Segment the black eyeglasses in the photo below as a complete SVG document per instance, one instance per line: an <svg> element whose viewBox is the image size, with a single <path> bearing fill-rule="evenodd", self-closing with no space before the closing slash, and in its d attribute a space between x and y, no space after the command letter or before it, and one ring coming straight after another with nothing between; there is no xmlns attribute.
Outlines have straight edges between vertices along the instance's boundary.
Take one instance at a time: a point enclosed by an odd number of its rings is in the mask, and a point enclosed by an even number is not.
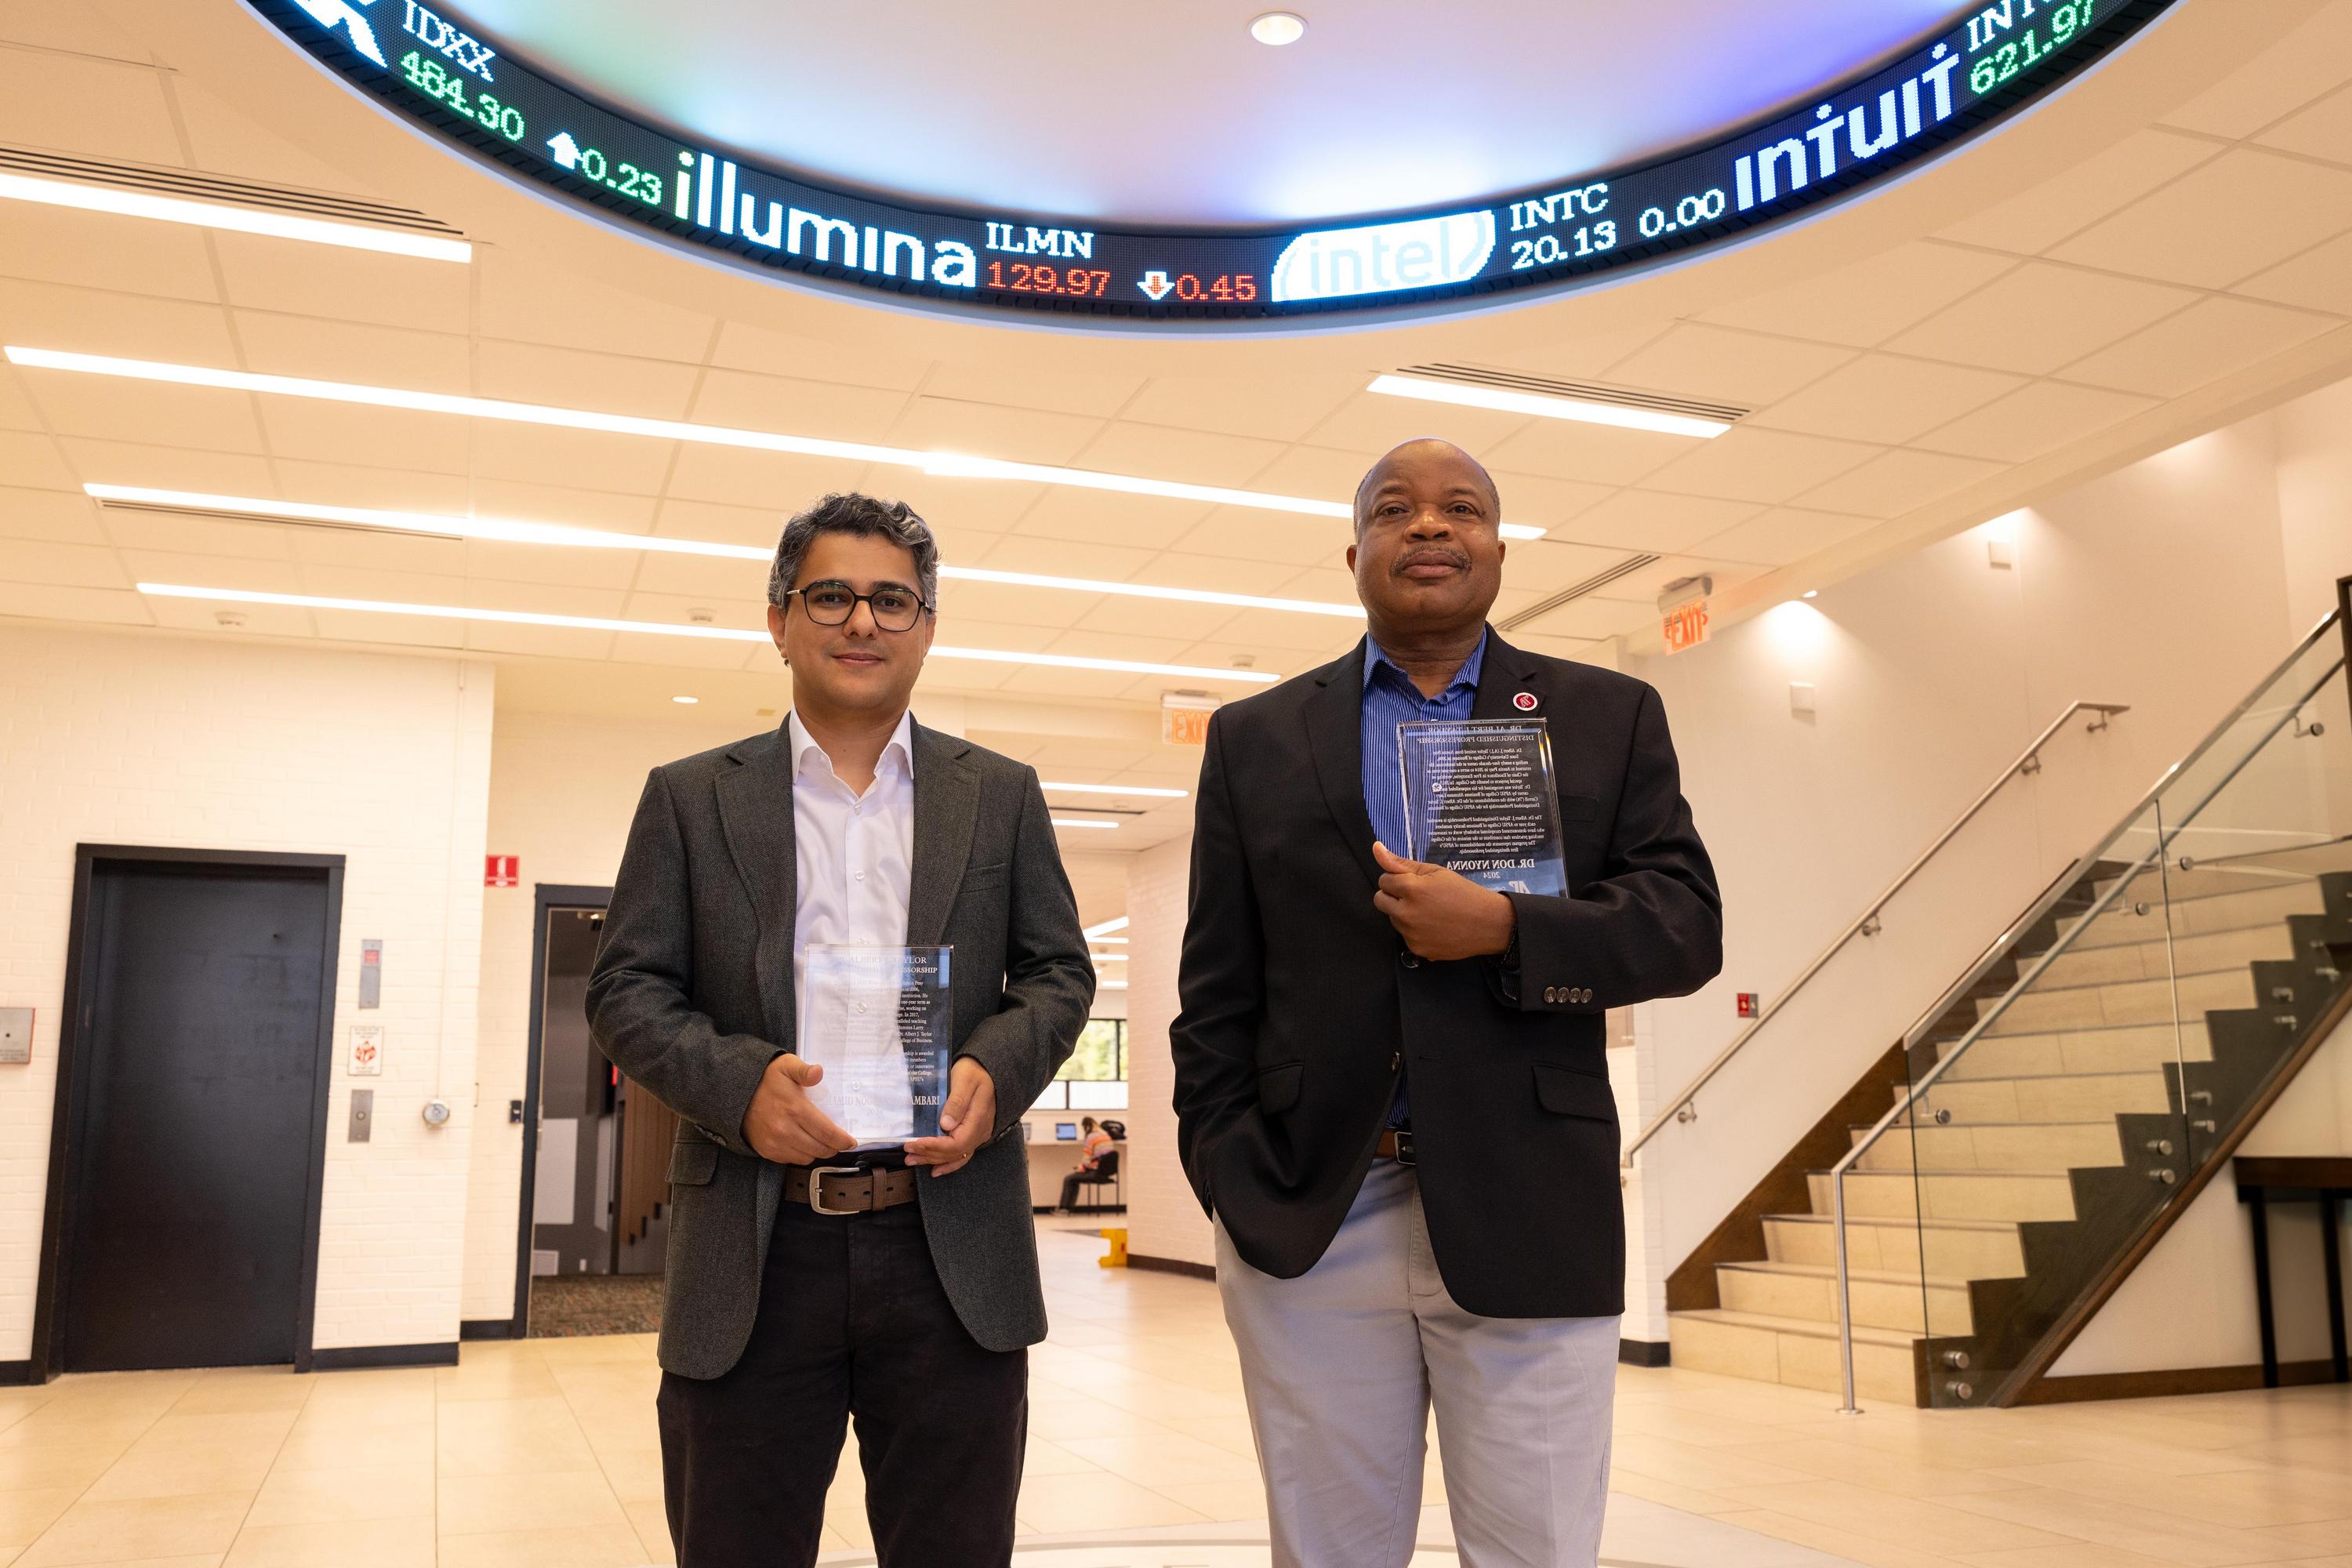
<svg viewBox="0 0 2352 1568"><path fill-rule="evenodd" d="M932 607L913 591L898 585L885 585L869 594L858 594L845 583L828 581L786 591L786 599L796 592L803 599L804 610L813 624L827 626L844 626L851 617L859 603L867 604L876 626L883 631L903 632L912 628L921 614Z"/></svg>

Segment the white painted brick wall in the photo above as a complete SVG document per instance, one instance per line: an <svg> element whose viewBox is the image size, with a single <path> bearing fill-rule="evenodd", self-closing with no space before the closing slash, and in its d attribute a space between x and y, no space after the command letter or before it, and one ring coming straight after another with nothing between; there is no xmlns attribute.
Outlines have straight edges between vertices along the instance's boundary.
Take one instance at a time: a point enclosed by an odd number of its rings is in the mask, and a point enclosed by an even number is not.
<svg viewBox="0 0 2352 1568"><path fill-rule="evenodd" d="M1177 978L1188 889L1191 835L1137 854L1129 868L1128 889L1129 953L1128 1002L1130 1101L1129 1114L1129 1225L1130 1251L1149 1257L1207 1265L1214 1262L1213 1238L1210 1226L1182 1173L1177 1156L1170 1029L1178 1010Z"/></svg>
<svg viewBox="0 0 2352 1568"><path fill-rule="evenodd" d="M314 1341L317 1348L445 1342L456 1339L469 1143L481 910L480 881L494 672L487 664L137 633L100 635L10 626L0 635L0 1002L35 1005L39 1019L32 1064L0 1068L0 1359L24 1358L29 1346L77 842L346 855ZM360 1021L383 1025L387 1049L372 1142L346 1143L348 1028ZM384 941L382 1010L355 1010L362 938ZM419 1110L438 1091L457 1112L445 1129L427 1129Z"/></svg>

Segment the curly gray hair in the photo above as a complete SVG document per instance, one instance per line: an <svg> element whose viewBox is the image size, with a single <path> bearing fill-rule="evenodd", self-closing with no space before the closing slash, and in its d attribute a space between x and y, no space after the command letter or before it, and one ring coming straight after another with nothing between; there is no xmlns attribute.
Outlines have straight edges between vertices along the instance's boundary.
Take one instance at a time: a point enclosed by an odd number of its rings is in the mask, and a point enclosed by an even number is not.
<svg viewBox="0 0 2352 1568"><path fill-rule="evenodd" d="M925 521L903 501L887 501L857 492L829 494L787 521L782 533L770 575L769 601L781 607L794 586L802 563L817 537L829 532L885 539L908 550L913 557L918 577L916 585L927 606L936 606L940 556L936 540Z"/></svg>

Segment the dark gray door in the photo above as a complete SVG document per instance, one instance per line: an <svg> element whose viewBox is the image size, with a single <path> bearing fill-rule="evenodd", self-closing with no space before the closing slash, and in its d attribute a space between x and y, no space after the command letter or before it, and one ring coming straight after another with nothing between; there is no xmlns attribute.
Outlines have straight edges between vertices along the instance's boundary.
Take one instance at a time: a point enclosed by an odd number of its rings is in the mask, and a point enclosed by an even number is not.
<svg viewBox="0 0 2352 1568"><path fill-rule="evenodd" d="M62 1297L63 1370L73 1372L285 1363L295 1359L310 1195L309 1186L329 940L329 886L325 872L209 865L161 866L100 861L92 869L89 1016L76 1068L88 1085L68 1180L75 1184Z"/></svg>

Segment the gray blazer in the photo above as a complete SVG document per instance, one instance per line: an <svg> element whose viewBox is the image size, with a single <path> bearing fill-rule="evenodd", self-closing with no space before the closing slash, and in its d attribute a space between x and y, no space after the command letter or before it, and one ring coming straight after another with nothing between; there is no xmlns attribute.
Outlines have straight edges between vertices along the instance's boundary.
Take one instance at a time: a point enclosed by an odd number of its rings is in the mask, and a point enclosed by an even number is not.
<svg viewBox="0 0 2352 1568"><path fill-rule="evenodd" d="M742 1142L741 1119L771 1059L794 1048L796 861L790 757L780 730L652 770L629 834L586 1001L593 1034L605 1056L682 1117L669 1171L672 1194L659 1364L686 1377L716 1378L737 1363L751 1331L783 1173ZM914 825L908 944L955 947L952 1011L958 1055L976 1058L992 1076L998 1106L992 1140L956 1174L918 1181L921 1215L936 1268L961 1321L982 1346L1005 1352L1043 1340L1046 1323L1037 1269L1025 1150L1009 1132L1070 1054L1088 1016L1096 981L1036 773L1023 763L918 724L913 726Z"/></svg>

